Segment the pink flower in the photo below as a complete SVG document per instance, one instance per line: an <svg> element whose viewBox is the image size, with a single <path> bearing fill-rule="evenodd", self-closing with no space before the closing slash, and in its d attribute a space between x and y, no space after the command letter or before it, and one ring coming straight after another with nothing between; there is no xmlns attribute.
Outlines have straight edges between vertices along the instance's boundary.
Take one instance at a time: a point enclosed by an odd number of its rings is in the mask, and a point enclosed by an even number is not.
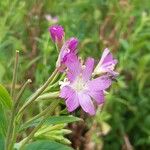
<svg viewBox="0 0 150 150"><path fill-rule="evenodd" d="M118 73L114 71L115 65L117 64L117 60L115 59L113 59L113 57L112 53L110 53L110 51L107 47L104 51L100 60L94 71L95 76L96 75L104 73L108 73L114 76L118 75Z"/></svg>
<svg viewBox="0 0 150 150"><path fill-rule="evenodd" d="M68 62L69 60L73 61L70 59L76 59L77 49L78 43L78 39L73 37L71 38L65 42L60 51L60 53L57 61L56 66L59 67L64 64L65 64L65 63L68 58Z"/></svg>
<svg viewBox="0 0 150 150"><path fill-rule="evenodd" d="M55 24L58 22L58 17L56 16L52 17L50 14L46 14L45 17L45 18L47 21L52 23Z"/></svg>
<svg viewBox="0 0 150 150"><path fill-rule="evenodd" d="M61 90L60 97L65 99L65 101L68 111L71 112L73 111L80 106L81 106L83 110L87 113L91 115L94 115L95 113L95 108L92 99L98 104L102 104L104 101L104 93L103 91L107 89L111 84L111 79L106 75L93 79L91 79L91 76L93 71L94 63L94 59L92 58L88 58L86 61L84 66L82 66L76 56L73 60L70 56L69 58L66 62L67 68L68 66L67 76L67 80L66 80L62 83L61 84Z"/></svg>
<svg viewBox="0 0 150 150"><path fill-rule="evenodd" d="M54 42L59 45L62 45L64 39L65 31L64 33L64 28L62 26L58 25L54 25L50 27L49 26L49 31L52 39L53 41Z"/></svg>

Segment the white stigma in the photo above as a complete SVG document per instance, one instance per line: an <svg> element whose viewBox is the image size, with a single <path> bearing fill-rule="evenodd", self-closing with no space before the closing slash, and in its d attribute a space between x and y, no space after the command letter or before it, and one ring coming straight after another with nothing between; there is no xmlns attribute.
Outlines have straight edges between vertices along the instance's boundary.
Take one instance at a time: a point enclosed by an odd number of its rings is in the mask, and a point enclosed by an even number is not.
<svg viewBox="0 0 150 150"><path fill-rule="evenodd" d="M78 92L84 90L88 89L87 88L87 85L85 81L83 79L81 75L79 76L78 76L74 83L71 85L74 90Z"/></svg>
<svg viewBox="0 0 150 150"><path fill-rule="evenodd" d="M64 81L59 81L60 89L61 89L65 86L69 85L70 84L70 80L69 82L67 78L65 78Z"/></svg>

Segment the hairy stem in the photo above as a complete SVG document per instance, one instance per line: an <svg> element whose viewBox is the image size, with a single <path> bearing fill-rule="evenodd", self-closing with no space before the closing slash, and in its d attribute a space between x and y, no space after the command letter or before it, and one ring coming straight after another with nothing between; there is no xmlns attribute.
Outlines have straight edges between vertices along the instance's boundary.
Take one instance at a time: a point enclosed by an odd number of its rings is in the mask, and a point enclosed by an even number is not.
<svg viewBox="0 0 150 150"><path fill-rule="evenodd" d="M50 89L51 91L51 88L55 87L60 84L59 83L59 82L64 79L65 75L65 74L66 73L62 74L59 80L60 81L58 81L53 84L53 83L52 81L52 85L47 87L43 93L45 93L49 91Z"/></svg>
<svg viewBox="0 0 150 150"><path fill-rule="evenodd" d="M20 99L22 96L22 95L24 92L28 84L30 84L32 82L31 79L28 79L24 84L18 94L16 98L16 100L15 104L16 110L17 110L20 100Z"/></svg>
<svg viewBox="0 0 150 150"><path fill-rule="evenodd" d="M19 56L19 51L16 51L15 60L14 66L13 77L12 81L11 94L12 98L14 98L14 94L15 88L17 77L18 64ZM11 112L11 116L8 127L7 132L5 144L5 149L7 150L9 142L9 140L11 136L11 131L13 124L13 122L15 114L14 106L14 104Z"/></svg>
<svg viewBox="0 0 150 150"><path fill-rule="evenodd" d="M53 79L57 73L58 71L56 68L55 70L52 74L44 84L41 88L38 89L28 100L21 108L18 113L17 116L21 114L27 107L39 97L48 86L53 80Z"/></svg>
<svg viewBox="0 0 150 150"><path fill-rule="evenodd" d="M15 115L17 108L17 107L19 103L19 101L26 87L30 82L31 84L31 80L29 78L22 87L17 97L12 109L10 121L7 132L7 135L5 145L5 149L8 150L10 149L11 150L13 145L13 140L15 132L15 127L16 125L14 121L15 119Z"/></svg>
<svg viewBox="0 0 150 150"><path fill-rule="evenodd" d="M38 97L36 101L43 100L48 100L52 98L57 98L59 95L59 91L55 91L57 92L48 93L42 94L42 95Z"/></svg>
<svg viewBox="0 0 150 150"><path fill-rule="evenodd" d="M11 96L14 97L15 86L17 78L18 62L19 58L19 51L16 51L15 62L14 66L13 77L11 91Z"/></svg>

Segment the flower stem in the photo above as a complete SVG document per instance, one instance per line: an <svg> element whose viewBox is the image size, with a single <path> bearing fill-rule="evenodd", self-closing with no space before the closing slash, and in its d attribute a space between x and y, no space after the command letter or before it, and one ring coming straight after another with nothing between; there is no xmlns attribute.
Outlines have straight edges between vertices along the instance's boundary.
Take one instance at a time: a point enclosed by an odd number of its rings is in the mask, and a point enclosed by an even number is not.
<svg viewBox="0 0 150 150"><path fill-rule="evenodd" d="M20 150L23 148L26 143L32 139L35 133L39 130L46 120L49 115L51 115L57 106L59 102L60 101L56 100L55 101L51 103L51 104L46 110L43 115L44 116L42 120L40 122L37 127L33 129L33 131L29 134L27 138L24 139L21 143L21 145Z"/></svg>
<svg viewBox="0 0 150 150"><path fill-rule="evenodd" d="M51 106L49 107L48 107L40 113L32 118L26 122L25 122L21 128L21 130L25 128L23 127L25 127L36 120L45 115L45 112L49 111Z"/></svg>
<svg viewBox="0 0 150 150"><path fill-rule="evenodd" d="M53 84L53 83L52 81L52 85L48 86L43 93L46 93L52 89L50 88L53 88L57 86L58 84L59 86L59 82L64 79L65 75L65 73L63 74L62 75L59 80L60 81L58 81Z"/></svg>
<svg viewBox="0 0 150 150"><path fill-rule="evenodd" d="M53 79L57 73L58 71L56 68L55 70L52 74L44 84L41 88L40 88L30 97L26 103L22 106L17 115L18 116L33 102L39 97L48 86L53 80Z"/></svg>
<svg viewBox="0 0 150 150"><path fill-rule="evenodd" d="M29 78L22 87L20 91L18 97L17 95L16 101L15 101L12 109L11 116L9 124L7 131L7 133L5 145L5 149L8 150L10 149L11 150L13 143L13 135L11 134L15 134L15 122L14 122L16 110L17 110L17 107L19 103L19 101L21 97L21 96L23 93L26 87L30 82L31 84L31 80Z"/></svg>
<svg viewBox="0 0 150 150"><path fill-rule="evenodd" d="M27 85L31 83L32 82L31 79L28 79L22 87L16 98L15 106L17 111L18 107L19 104L21 96L22 98L22 93L23 95L25 88L26 90Z"/></svg>
<svg viewBox="0 0 150 150"><path fill-rule="evenodd" d="M40 96L36 99L36 101L43 100L47 100L53 98L57 98L59 95L59 91L55 91L57 92L47 93L46 93Z"/></svg>
<svg viewBox="0 0 150 150"><path fill-rule="evenodd" d="M57 72L51 82L52 85L54 82L55 82L59 75L59 72Z"/></svg>
<svg viewBox="0 0 150 150"><path fill-rule="evenodd" d="M19 51L16 51L15 62L14 66L13 77L11 91L11 96L14 97L15 86L17 78L18 62L19 58Z"/></svg>
<svg viewBox="0 0 150 150"><path fill-rule="evenodd" d="M14 98L14 94L15 88L17 77L18 64L19 56L19 51L16 51L15 60L14 66L13 77L12 81L11 94L12 98ZM13 122L15 114L14 105L13 105L11 113L11 116L7 131L6 139L5 144L5 149L7 149L10 137L11 137L11 132L13 124Z"/></svg>
<svg viewBox="0 0 150 150"><path fill-rule="evenodd" d="M11 114L10 121L8 126L6 139L5 146L5 150L9 150L9 145L12 133L13 123L15 115L15 107L13 106Z"/></svg>

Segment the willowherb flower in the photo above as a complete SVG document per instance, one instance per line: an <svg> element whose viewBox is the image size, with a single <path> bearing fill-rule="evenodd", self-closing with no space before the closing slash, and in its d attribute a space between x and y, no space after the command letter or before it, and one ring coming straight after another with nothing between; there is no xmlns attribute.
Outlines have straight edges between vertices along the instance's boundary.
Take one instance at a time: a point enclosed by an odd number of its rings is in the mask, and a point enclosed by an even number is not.
<svg viewBox="0 0 150 150"><path fill-rule="evenodd" d="M53 23L54 24L58 23L58 17L56 16L52 17L50 14L46 14L45 17L45 19L49 22Z"/></svg>
<svg viewBox="0 0 150 150"><path fill-rule="evenodd" d="M55 42L58 46L60 48L62 46L64 38L65 32L64 33L64 28L62 26L58 25L54 25L50 27L49 26L49 31L53 42Z"/></svg>
<svg viewBox="0 0 150 150"><path fill-rule="evenodd" d="M68 68L67 75L67 79L63 82L65 83L61 83L61 90L60 97L65 99L65 101L68 111L71 112L73 111L80 106L81 106L83 110L87 113L91 115L94 115L95 113L95 108L93 103L93 99L97 104L102 104L104 101L104 90L106 90L110 86L112 81L111 80L108 75L103 75L103 76L92 79L92 74L94 66L94 59L92 58L88 58L86 61L84 66L82 66L77 58L78 57L69 57L69 58L66 62L66 64Z"/></svg>
<svg viewBox="0 0 150 150"><path fill-rule="evenodd" d="M74 59L75 59L77 53L78 39L73 37L72 37L64 43L60 51L56 65L58 67L59 67L64 64L65 64L65 63L67 60L68 58L68 61Z"/></svg>
<svg viewBox="0 0 150 150"><path fill-rule="evenodd" d="M93 74L96 75L102 74L104 73L108 73L114 76L117 76L118 74L118 73L114 71L115 67L116 63L117 65L117 60L115 59L113 59L113 55L112 54L108 48L106 48L103 53L101 58L98 64L95 69Z"/></svg>

